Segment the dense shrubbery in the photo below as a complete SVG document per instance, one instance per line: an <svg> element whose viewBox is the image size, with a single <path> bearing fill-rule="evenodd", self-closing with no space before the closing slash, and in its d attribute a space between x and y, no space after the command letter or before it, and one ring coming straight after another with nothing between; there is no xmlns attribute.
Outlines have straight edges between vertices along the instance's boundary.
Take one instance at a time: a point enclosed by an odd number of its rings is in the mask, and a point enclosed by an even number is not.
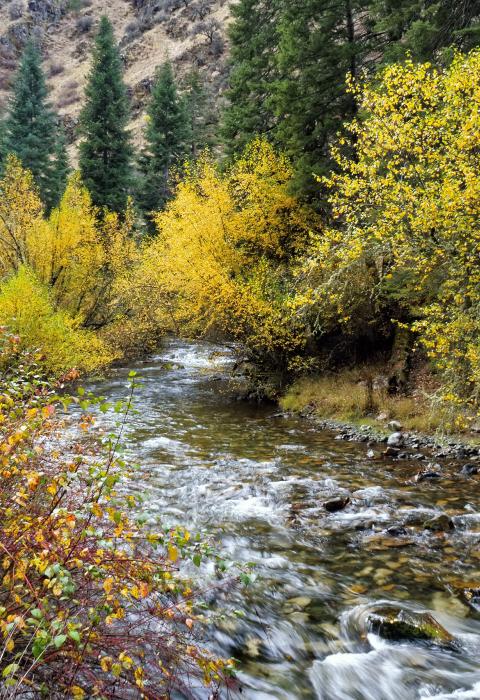
<svg viewBox="0 0 480 700"><path fill-rule="evenodd" d="M276 154L265 141L256 141L228 173L222 175L207 156L198 163L179 186L174 201L156 218L159 234L146 251L142 271L146 285L158 289L163 298L159 311L161 325L190 333L215 333L232 337L244 343L257 363L284 374L292 371L303 358L307 335L306 326L297 320L291 301L292 261L307 249L311 226L317 225L316 215L287 192L292 171L286 159Z"/></svg>
<svg viewBox="0 0 480 700"><path fill-rule="evenodd" d="M55 310L49 289L38 281L34 274L22 266L19 271L0 287L0 322L19 334L22 346L38 349L38 363L46 372L58 376L72 367L87 372L109 364L114 359L114 355L94 333L80 328L66 312Z"/></svg>
<svg viewBox="0 0 480 700"><path fill-rule="evenodd" d="M1 684L2 697L75 697L129 698L135 696L162 698L190 683L210 686L214 698L219 684L226 682L232 665L218 660L196 644L192 629L196 628L195 599L189 582L178 575L179 561L185 556L197 563L210 550L181 527L153 532L144 528L136 518L138 504L121 483L128 470L119 450L122 431L131 409L131 397L115 408L119 416L119 429L100 443L92 439L72 442L72 434L67 438L57 410L72 400L64 396L61 401L54 395L58 388L44 378L35 356L23 349L19 338L2 330L0 337L0 370L3 384L0 399L0 515L1 519L0 542L2 569L0 588ZM96 402L103 411L109 407L79 393L78 432L91 430L93 418L87 413Z"/></svg>
<svg viewBox="0 0 480 700"><path fill-rule="evenodd" d="M480 376L478 255L480 248L479 210L480 52L476 51L466 57L458 55L448 69L440 70L429 64L414 64L410 61L387 68L375 83L368 85L360 96L361 116L349 126L349 145L355 157L342 156L342 141L334 152L339 172L324 180L331 192L331 202L338 225L319 236L304 270L306 276L304 308L311 311L325 334L334 329L346 335L362 333L362 329L382 318L397 327L409 328L417 337L441 378L440 399L479 407Z"/></svg>
<svg viewBox="0 0 480 700"><path fill-rule="evenodd" d="M106 212L100 217L77 174L72 176L58 208L45 217L31 174L22 168L16 157L10 157L0 184L0 265L3 281L0 285L0 322L16 330L30 347L38 348L44 357L44 368L57 375L74 367L80 370L89 371L106 365L125 351L130 352L140 344L149 348L157 336L148 299L140 292L136 293L133 282L135 267L140 259L140 247L135 239L133 214L130 208L122 219L117 214Z"/></svg>

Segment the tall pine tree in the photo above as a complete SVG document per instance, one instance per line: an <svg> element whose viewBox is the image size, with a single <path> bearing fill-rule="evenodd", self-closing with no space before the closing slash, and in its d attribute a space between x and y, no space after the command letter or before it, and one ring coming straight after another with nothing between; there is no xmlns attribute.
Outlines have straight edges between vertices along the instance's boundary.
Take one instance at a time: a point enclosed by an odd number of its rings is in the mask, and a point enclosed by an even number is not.
<svg viewBox="0 0 480 700"><path fill-rule="evenodd" d="M131 169L132 149L128 130L129 108L126 89L122 76L122 63L111 24L107 17L102 16L93 52L93 62L85 92L86 102L80 117L80 132L83 137L80 147L79 164L83 182L91 194L93 202L98 206L122 213L125 209L131 184Z"/></svg>
<svg viewBox="0 0 480 700"><path fill-rule="evenodd" d="M241 0L231 6L233 21L230 27L231 59L231 69L227 94L228 104L223 113L222 134L227 155L232 156L241 152L247 144L258 134L270 135L276 123L272 101L272 85L277 76L276 54L278 45L277 26L283 0Z"/></svg>
<svg viewBox="0 0 480 700"><path fill-rule="evenodd" d="M215 133L215 126L218 126L218 119L212 104L212 98L208 94L198 71L194 69L185 76L181 86L184 92L185 107L188 120L188 145L189 155L195 160L199 153L206 148L216 146L217 140Z"/></svg>
<svg viewBox="0 0 480 700"><path fill-rule="evenodd" d="M375 0L372 14L377 22L377 30L383 34L385 43L384 57L386 61L394 61L403 59L407 52L417 61L436 60L446 54L447 59L450 47L466 51L480 44L480 0Z"/></svg>
<svg viewBox="0 0 480 700"><path fill-rule="evenodd" d="M33 42L28 42L22 57L15 81L8 115L5 121L2 137L2 156L12 153L19 158L25 168L30 170L38 187L40 195L47 211L57 205L66 185L68 162L65 149L61 155L62 163L60 168L59 157L61 149L62 138L58 124L58 118L47 103L47 90L41 64L41 56Z"/></svg>
<svg viewBox="0 0 480 700"><path fill-rule="evenodd" d="M147 219L151 221L149 214L163 208L171 195L171 181L172 169L179 166L188 154L190 130L185 100L179 96L171 64L167 62L157 69L150 102L147 109L147 125L145 131L145 146L140 159L141 183L138 202Z"/></svg>
<svg viewBox="0 0 480 700"><path fill-rule="evenodd" d="M51 179L51 186L54 206L58 205L65 191L70 168L66 144L65 135L63 127L59 126L57 132L54 160Z"/></svg>
<svg viewBox="0 0 480 700"><path fill-rule="evenodd" d="M295 161L297 170L297 186L300 191L312 195L319 191L315 176L323 174L330 168L329 150L333 139L345 120L349 120L356 112L355 100L346 90L346 76L356 79L372 51L372 22L367 13L372 0L304 0L301 4L294 0L284 0L285 9L279 27L280 36L278 61L281 78L275 85L274 96L275 107L279 122L276 134L279 143Z"/></svg>

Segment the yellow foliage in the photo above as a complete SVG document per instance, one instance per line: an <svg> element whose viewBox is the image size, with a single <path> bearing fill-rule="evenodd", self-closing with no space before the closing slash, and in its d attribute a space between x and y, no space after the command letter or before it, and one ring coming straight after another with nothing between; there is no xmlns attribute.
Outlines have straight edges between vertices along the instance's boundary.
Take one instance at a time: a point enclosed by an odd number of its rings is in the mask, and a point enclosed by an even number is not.
<svg viewBox="0 0 480 700"><path fill-rule="evenodd" d="M101 218L78 174L72 175L60 204L46 219L30 173L23 169L18 159L12 156L7 159L4 176L0 183L0 280L7 280L23 266L28 266L33 272L29 283L33 284L33 276L50 290L49 313L41 313L44 320L58 308L59 324L75 330L76 344L69 356L76 366L88 369L105 364L107 359L119 354L124 346L134 345L137 337L143 341L147 333L152 333L152 323L147 323L143 317L149 301L134 292L135 268L140 259L140 251L133 235L134 219L131 205L122 220L116 214L105 212ZM35 342L48 355L47 366L65 371L69 366L60 367L60 357L67 359L65 340L55 354L53 338L48 342L48 334L52 329L49 321L48 330L39 328L33 333L36 322L34 314L30 319L31 328L27 326L28 315L34 312L32 306L44 292L35 292L33 300L24 307L15 327L21 325L24 342ZM100 330L105 340L101 342L91 333L87 335L79 332L80 327ZM81 363L76 358L82 359L78 349L86 343L89 349ZM115 348L114 352L107 352L105 342ZM11 288L7 296L13 304ZM21 284L25 285L27 280L23 276ZM10 311L5 311L6 317L10 318ZM55 337L60 343L60 335L56 333ZM94 352L100 353L95 361Z"/></svg>
<svg viewBox="0 0 480 700"><path fill-rule="evenodd" d="M20 265L29 264L29 249L28 240L34 228L42 223L43 208L35 187L31 173L23 169L19 160L14 155L8 155L3 178L0 182L0 276L5 276L18 269Z"/></svg>
<svg viewBox="0 0 480 700"><path fill-rule="evenodd" d="M458 55L449 68L443 70L411 62L386 68L378 81L366 86L359 96L361 117L349 127L355 158L343 155L341 142L333 151L339 170L323 181L331 189L331 204L339 226L325 232L302 270L309 280L296 301L299 307L312 308L327 328L337 324L347 333L372 321L381 311L389 308L394 320L410 324L437 368L441 371L450 389L445 395L477 404L480 397L480 270L478 263L480 236L480 51L474 51L469 56Z"/></svg>
<svg viewBox="0 0 480 700"><path fill-rule="evenodd" d="M221 332L244 342L257 359L275 358L275 363L286 370L305 344L305 333L300 329L289 304L292 294L291 256L305 251L315 218L312 212L289 193L288 186L293 173L285 157L276 154L266 142L258 140L249 147L243 156L227 174L221 174L206 155L188 172L186 178L178 187L176 197L166 210L157 215L158 236L145 252L142 274L145 287L156 290L162 301L160 308L161 325L189 333Z"/></svg>
<svg viewBox="0 0 480 700"><path fill-rule="evenodd" d="M108 364L114 357L103 343L93 332L80 329L73 319L64 312L54 310L48 288L40 283L28 268L20 267L17 273L0 287L0 324L9 328L20 335L24 347L38 351L42 366L50 373L59 375L72 368L89 371Z"/></svg>

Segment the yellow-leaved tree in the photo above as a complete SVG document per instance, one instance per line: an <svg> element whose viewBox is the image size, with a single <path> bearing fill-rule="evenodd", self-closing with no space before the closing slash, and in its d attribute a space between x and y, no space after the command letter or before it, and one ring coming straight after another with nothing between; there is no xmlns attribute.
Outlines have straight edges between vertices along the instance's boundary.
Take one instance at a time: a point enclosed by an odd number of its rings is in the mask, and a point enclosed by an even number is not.
<svg viewBox="0 0 480 700"><path fill-rule="evenodd" d="M134 235L134 219L131 205L121 219L116 213L104 212L100 216L78 174L72 175L59 206L46 218L31 175L14 156L9 155L0 184L0 293L8 284L9 309L13 308L14 295L29 287L32 293L19 300L26 308L15 318L2 314L0 321L19 332L24 342L32 342L46 353L46 368L57 372L60 366L59 358L83 360L76 365L80 369L91 369L103 365L144 339L146 332L153 332L151 326L145 328L140 319L141 306L133 294L131 300L126 280L130 280L140 260L140 250ZM53 337L60 341L60 336L54 334L50 343L46 343L47 333L40 326L47 317L44 313L36 319L34 308L39 305L46 311L46 303L49 307L48 317L57 319L71 341L77 333L79 343L88 349L86 355L73 351L69 357L62 342L56 354ZM31 328L25 326L29 313L33 324ZM31 335L36 323L39 331L37 335ZM90 343L85 343L87 329L90 333Z"/></svg>
<svg viewBox="0 0 480 700"><path fill-rule="evenodd" d="M156 218L158 236L145 252L142 278L146 288L157 291L161 324L174 330L192 334L219 333L242 342L259 365L275 367L279 374L289 374L302 355L307 336L290 303L293 295L292 257L299 256L307 247L311 227L316 224L315 214L289 193L289 185L292 175L290 164L265 141L257 140L251 144L229 172L222 174L206 154L188 171L185 179L178 187L175 199Z"/></svg>
<svg viewBox="0 0 480 700"><path fill-rule="evenodd" d="M480 395L480 269L478 264L480 245L480 50L467 56L458 55L447 69L411 62L387 67L377 79L360 90L353 86L360 102L360 115L349 127L350 139L341 141L333 151L339 170L324 181L331 190L331 203L336 222L318 241L303 268L307 281L296 303L316 318L323 333L335 327L352 334L380 317L411 329L442 376L444 400L478 406ZM342 148L349 145L349 156Z"/></svg>

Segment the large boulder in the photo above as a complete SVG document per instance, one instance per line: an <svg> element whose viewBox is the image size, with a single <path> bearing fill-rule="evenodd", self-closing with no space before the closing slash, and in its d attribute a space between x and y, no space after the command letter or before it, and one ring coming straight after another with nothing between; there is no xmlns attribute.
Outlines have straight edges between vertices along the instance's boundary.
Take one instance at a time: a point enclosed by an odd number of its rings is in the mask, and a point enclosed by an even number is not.
<svg viewBox="0 0 480 700"><path fill-rule="evenodd" d="M396 641L419 641L454 649L456 648L455 640L453 636L435 620L433 616L426 612L415 612L396 607L383 606L372 610L367 614L367 629L387 640Z"/></svg>
<svg viewBox="0 0 480 700"><path fill-rule="evenodd" d="M388 437L387 444L388 447L399 448L403 445L404 439L404 437L402 433L398 431L397 431L395 432L394 432Z"/></svg>

